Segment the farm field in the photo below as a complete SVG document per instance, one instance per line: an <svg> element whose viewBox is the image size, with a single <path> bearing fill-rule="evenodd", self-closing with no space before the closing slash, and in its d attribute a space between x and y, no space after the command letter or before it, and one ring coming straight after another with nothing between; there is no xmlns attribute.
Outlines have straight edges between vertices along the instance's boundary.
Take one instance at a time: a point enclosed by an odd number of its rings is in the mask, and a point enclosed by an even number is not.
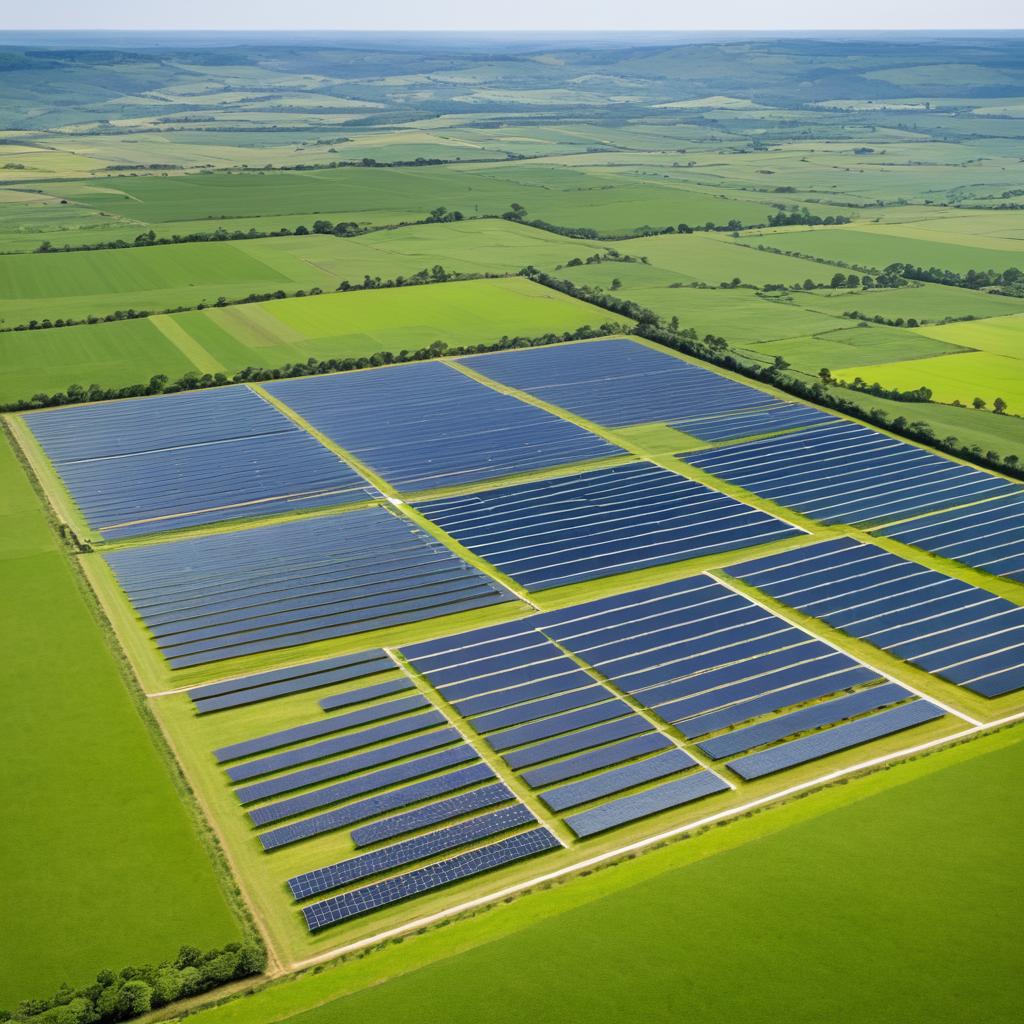
<svg viewBox="0 0 1024 1024"><path fill-rule="evenodd" d="M522 278L445 283L440 285L351 292L224 307L137 320L0 334L0 355L7 369L0 387L0 401L24 400L39 392L62 391L72 384L114 386L144 383L155 373L174 379L186 373L234 373L248 366L274 367L310 359L367 357L382 351L416 350L441 339L452 345L484 344L503 337L567 331L616 319L605 311L540 287Z"/></svg>
<svg viewBox="0 0 1024 1024"><path fill-rule="evenodd" d="M783 1006L788 1019L811 1022L825 1015L955 1021L966 1011L998 1023L1016 1019L1015 1000L1001 982L1020 968L1015 926L1020 898L1008 870L1021 853L1000 823L1018 797L1004 804L1005 778L1020 770L1023 749L1018 729L906 764L675 844L573 884L536 893L512 908L465 921L370 958L263 990L244 1004L232 1003L199 1014L196 1024L238 1024L243 1018L313 1024L349 1015L367 1021L434 1019L442 992L459 991L460 1001L442 1012L456 1020L477 1020L498 1002L539 1020L584 1021L599 1013L642 1013L646 1020L671 1022L698 1000L712 1019L755 1021ZM611 947L618 949L617 969L596 973L587 987L575 985L572 966ZM727 929L694 933L690 920L720 921L733 914L752 924L741 936ZM770 931L781 955L765 959L760 938ZM912 877L919 883L892 889L893 871ZM852 948L844 939L848 927L866 938ZM949 949L960 948L958 971L949 971ZM680 963L686 963L686 992L679 991ZM993 908L981 918L973 912L978 903ZM932 895L941 888L949 898L937 902ZM916 936L911 947L904 942L908 929ZM906 978L923 979L908 990Z"/></svg>
<svg viewBox="0 0 1024 1024"><path fill-rule="evenodd" d="M84 985L100 970L131 961L171 957L183 943L209 947L240 938L240 930L208 852L195 833L196 823L132 700L118 664L30 485L4 436L0 448L3 535L0 544L5 584L3 614L6 630L6 660L13 684L5 688L2 734L8 772L4 774L7 826L0 861L4 879L5 954L0 969L0 1005L12 1006L21 998L46 996L64 981ZM53 639L58 633L66 649L75 651L72 671L54 654ZM46 771L40 771L40 753L46 757Z"/></svg>
<svg viewBox="0 0 1024 1024"><path fill-rule="evenodd" d="M0 256L0 327L27 323L31 320L100 316L125 308L160 310L182 306L211 305L223 296L230 300L251 294L317 288L333 292L344 279L358 285L367 276L389 278L416 273L440 264L451 273L514 273L528 263L546 269L570 259L590 256L598 247L591 243L561 238L515 223L499 219L443 225L424 225L348 238L318 234L222 243L199 243L81 252Z"/></svg>
<svg viewBox="0 0 1024 1024"><path fill-rule="evenodd" d="M575 35L113 32L0 33L0 409L0 543L12 677L4 724L8 813L0 865L11 952L0 966L0 1016L22 1024L114 1024L141 1016L222 1024L293 1021L689 1019L697 1007L710 1021L999 1022L1019 1017L1017 796L1024 700L1024 315L1024 77L1020 34ZM949 272L944 286L879 273L894 262Z"/></svg>

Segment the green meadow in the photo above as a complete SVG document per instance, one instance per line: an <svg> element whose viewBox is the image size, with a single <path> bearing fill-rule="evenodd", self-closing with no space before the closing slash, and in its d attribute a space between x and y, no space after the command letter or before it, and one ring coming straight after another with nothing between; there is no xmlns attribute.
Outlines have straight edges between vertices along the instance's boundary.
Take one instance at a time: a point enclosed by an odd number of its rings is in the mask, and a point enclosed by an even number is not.
<svg viewBox="0 0 1024 1024"><path fill-rule="evenodd" d="M0 358L7 369L0 383L0 401L15 401L42 392L64 391L70 384L112 386L146 382L156 372L173 378L190 371L232 374L249 366L272 368L309 359L364 357L383 351L415 350L441 339L452 346L495 342L505 335L530 337L622 320L604 310L540 286L525 278L503 278L330 294L225 307L139 320L0 334Z"/></svg>
<svg viewBox="0 0 1024 1024"><path fill-rule="evenodd" d="M989 353L1024 361L1024 317L1016 316L987 318L979 322L968 322L929 327L918 329L915 333Z"/></svg>
<svg viewBox="0 0 1024 1024"><path fill-rule="evenodd" d="M227 904L211 858L196 834L197 822L136 706L102 629L67 558L50 529L46 515L5 437L0 437L0 560L5 584L0 599L5 627L5 669L0 726L5 763L1 786L5 806L4 841L0 845L0 874L3 878L4 955L0 960L0 1007L12 1009L23 998L48 995L66 981L76 986L90 982L98 970L173 956L183 943L209 948L241 937L239 926Z"/></svg>

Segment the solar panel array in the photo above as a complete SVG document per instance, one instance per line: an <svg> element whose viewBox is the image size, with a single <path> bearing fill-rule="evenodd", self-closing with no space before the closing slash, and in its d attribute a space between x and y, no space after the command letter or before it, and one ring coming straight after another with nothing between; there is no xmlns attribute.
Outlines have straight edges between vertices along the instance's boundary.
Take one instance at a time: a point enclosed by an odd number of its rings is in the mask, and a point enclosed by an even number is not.
<svg viewBox="0 0 1024 1024"><path fill-rule="evenodd" d="M192 688L189 692L196 711L202 714L250 704L323 687L370 675L393 670L394 664L381 649L361 652L225 680ZM396 680L378 685L388 688L388 692L396 692L409 686L407 681Z"/></svg>
<svg viewBox="0 0 1024 1024"><path fill-rule="evenodd" d="M890 527L880 531L883 535L1002 577L1024 583L1024 493L1017 493L1010 497L944 513Z"/></svg>
<svg viewBox="0 0 1024 1024"><path fill-rule="evenodd" d="M752 441L679 456L687 463L823 523L853 523L883 522L918 513L1013 492L1018 489L1008 481L851 422L838 421L834 424L759 441Z"/></svg>
<svg viewBox="0 0 1024 1024"><path fill-rule="evenodd" d="M560 478L531 482L416 504L416 508L475 554L487 560L528 590L539 590L762 543L799 534L797 528L701 484L649 463L636 463Z"/></svg>
<svg viewBox="0 0 1024 1024"><path fill-rule="evenodd" d="M361 372L277 381L266 385L269 392L286 403L322 433L354 455L400 491L416 491L476 482L518 473L625 453L622 449L573 424L475 381L452 367L437 361Z"/></svg>
<svg viewBox="0 0 1024 1024"><path fill-rule="evenodd" d="M492 848L467 849L488 839L509 834L496 849L518 849L522 842L538 852L549 847L529 838L536 830L537 820L437 709L405 677L383 683L349 686L319 702L335 711L314 721L222 746L213 752L231 782L238 783L234 791L266 852L347 827L354 848L377 847L288 880L294 899L302 900L466 848L455 860L471 855L480 872L518 859L485 853ZM444 861L421 868L435 883ZM416 893L403 887L403 898ZM561 845L551 836L552 847Z"/></svg>
<svg viewBox="0 0 1024 1024"><path fill-rule="evenodd" d="M695 761L614 693L581 668L541 631L549 617L542 614L524 620L407 647L401 652L469 722L526 784L539 789L561 782L566 784L541 792L541 799L557 813L694 769ZM641 814L643 802L632 805Z"/></svg>
<svg viewBox="0 0 1024 1024"><path fill-rule="evenodd" d="M360 501L379 494L374 487L325 447L249 388L241 386L36 412L26 419L91 527L110 540L227 520Z"/></svg>
<svg viewBox="0 0 1024 1024"><path fill-rule="evenodd" d="M732 440L808 427L842 422L838 418L816 407L781 401L765 395L765 402L761 407L737 414L728 413L711 417L698 415L671 421L666 425L705 441L712 442Z"/></svg>
<svg viewBox="0 0 1024 1024"><path fill-rule="evenodd" d="M458 360L482 375L605 426L614 427L687 418L691 421L759 410L777 401L762 391L653 348L625 339L614 339L481 355Z"/></svg>
<svg viewBox="0 0 1024 1024"><path fill-rule="evenodd" d="M110 552L104 556L170 665L176 668L384 628L512 600L512 595L405 519L379 507L347 513Z"/></svg>
<svg viewBox="0 0 1024 1024"><path fill-rule="evenodd" d="M851 635L867 641L924 670L989 698L1024 688L1024 607L868 544L844 537L730 567L729 573L761 589L774 598Z"/></svg>
<svg viewBox="0 0 1024 1024"><path fill-rule="evenodd" d="M303 907L303 914L310 932L400 901L559 847L559 841L545 828L536 828L427 866Z"/></svg>

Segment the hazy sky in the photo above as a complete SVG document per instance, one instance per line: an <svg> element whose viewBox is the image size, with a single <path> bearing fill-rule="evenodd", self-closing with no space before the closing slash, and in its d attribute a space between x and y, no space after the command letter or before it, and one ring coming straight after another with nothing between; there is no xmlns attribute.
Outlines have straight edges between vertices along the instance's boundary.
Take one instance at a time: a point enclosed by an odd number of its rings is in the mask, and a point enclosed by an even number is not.
<svg viewBox="0 0 1024 1024"><path fill-rule="evenodd" d="M983 29L1024 27L1024 6L1017 0L976 0L968 5L959 0L858 0L854 3L831 3L820 0L782 0L774 4L759 0L716 0L707 4L681 0L517 0L513 3L497 3L492 0L387 0L373 4L347 0L179 0L169 3L140 3L135 0L42 0L32 3L16 3L11 0L0 14L0 29L215 29L452 30L557 29L596 30L847 29Z"/></svg>

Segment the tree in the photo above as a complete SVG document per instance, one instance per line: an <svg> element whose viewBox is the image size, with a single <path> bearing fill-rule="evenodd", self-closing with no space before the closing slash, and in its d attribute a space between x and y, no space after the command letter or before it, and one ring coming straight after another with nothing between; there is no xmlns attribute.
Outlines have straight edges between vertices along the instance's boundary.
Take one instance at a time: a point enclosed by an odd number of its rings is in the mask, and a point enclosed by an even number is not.
<svg viewBox="0 0 1024 1024"><path fill-rule="evenodd" d="M815 282L809 278L804 281L803 285L803 289L809 291L815 289Z"/></svg>
<svg viewBox="0 0 1024 1024"><path fill-rule="evenodd" d="M830 370L827 368L821 368L819 371L819 376L823 385L828 386L834 382Z"/></svg>
<svg viewBox="0 0 1024 1024"><path fill-rule="evenodd" d="M136 979L124 982L118 993L117 1000L118 1009L127 1017L137 1016L147 1012L152 1008L153 988L144 981Z"/></svg>
<svg viewBox="0 0 1024 1024"><path fill-rule="evenodd" d="M1007 403L1001 397L997 397L994 401L993 406L994 412L1000 415L1004 413L1007 407Z"/></svg>
<svg viewBox="0 0 1024 1024"><path fill-rule="evenodd" d="M782 372L789 369L790 365L782 356L776 355L773 360L772 369L777 372Z"/></svg>
<svg viewBox="0 0 1024 1024"><path fill-rule="evenodd" d="M612 291L618 290L622 287L622 283L620 279L616 277L611 281L610 288Z"/></svg>
<svg viewBox="0 0 1024 1024"><path fill-rule="evenodd" d="M977 410L981 410L985 408L986 404L985 400L979 397L975 397L972 402L973 408Z"/></svg>
<svg viewBox="0 0 1024 1024"><path fill-rule="evenodd" d="M840 288L845 286L847 282L847 278L845 274L841 273L835 273L832 278L830 284L832 288Z"/></svg>

